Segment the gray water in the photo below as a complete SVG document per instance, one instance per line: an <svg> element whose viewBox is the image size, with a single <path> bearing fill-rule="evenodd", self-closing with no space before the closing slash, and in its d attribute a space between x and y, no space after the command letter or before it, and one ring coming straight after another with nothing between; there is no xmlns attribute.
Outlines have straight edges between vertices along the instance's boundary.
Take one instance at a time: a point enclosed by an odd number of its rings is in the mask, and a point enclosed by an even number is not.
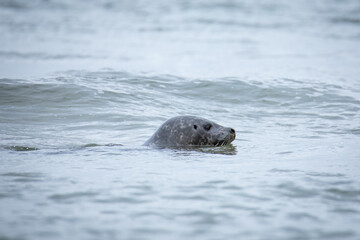
<svg viewBox="0 0 360 240"><path fill-rule="evenodd" d="M285 239L360 239L360 40L360 2L356 0L276 1L265 0L257 1L178 1L112 0L84 1L0 0L0 239ZM155 149L141 146L165 120L178 115L197 115L235 129L238 136L231 145L217 148L174 149Z"/></svg>

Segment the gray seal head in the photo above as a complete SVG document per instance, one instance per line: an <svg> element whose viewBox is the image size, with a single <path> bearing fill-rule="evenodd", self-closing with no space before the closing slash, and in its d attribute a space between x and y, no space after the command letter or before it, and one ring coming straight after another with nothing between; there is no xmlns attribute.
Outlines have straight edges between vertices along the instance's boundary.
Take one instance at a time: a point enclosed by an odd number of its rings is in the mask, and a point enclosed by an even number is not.
<svg viewBox="0 0 360 240"><path fill-rule="evenodd" d="M170 147L204 146L221 146L229 144L236 138L235 129L224 127L206 119L193 116L178 116L168 120L155 132L151 138L144 143L145 146Z"/></svg>

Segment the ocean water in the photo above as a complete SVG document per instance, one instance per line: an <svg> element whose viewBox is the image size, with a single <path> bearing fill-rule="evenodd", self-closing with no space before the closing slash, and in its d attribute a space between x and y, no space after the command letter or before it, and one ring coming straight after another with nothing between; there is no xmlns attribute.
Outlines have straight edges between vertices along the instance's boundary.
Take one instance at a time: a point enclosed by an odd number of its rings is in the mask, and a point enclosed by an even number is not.
<svg viewBox="0 0 360 240"><path fill-rule="evenodd" d="M307 239L360 239L360 59L360 2L356 0L276 1L265 0L255 1L216 0L182 1L108 0L90 1L0 0L0 239ZM230 146L186 149L154 149L142 145L165 120L178 115L193 115L203 117L236 130L237 136Z"/></svg>

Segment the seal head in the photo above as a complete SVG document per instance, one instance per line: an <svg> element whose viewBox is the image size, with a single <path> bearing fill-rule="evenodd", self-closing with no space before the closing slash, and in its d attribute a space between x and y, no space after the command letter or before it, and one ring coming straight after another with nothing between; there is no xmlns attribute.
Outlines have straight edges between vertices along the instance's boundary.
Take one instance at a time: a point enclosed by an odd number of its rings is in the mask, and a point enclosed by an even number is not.
<svg viewBox="0 0 360 240"><path fill-rule="evenodd" d="M180 116L169 119L165 122L154 134L151 138L144 143L145 146L172 147L203 146L221 146L229 144L236 138L236 134L234 129L225 127L203 118L191 116Z"/></svg>

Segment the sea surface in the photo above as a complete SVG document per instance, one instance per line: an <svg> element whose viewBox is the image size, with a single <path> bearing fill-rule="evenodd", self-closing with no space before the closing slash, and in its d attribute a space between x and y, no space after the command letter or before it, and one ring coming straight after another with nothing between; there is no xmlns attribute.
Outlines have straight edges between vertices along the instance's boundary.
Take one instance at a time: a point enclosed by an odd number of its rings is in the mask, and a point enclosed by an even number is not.
<svg viewBox="0 0 360 240"><path fill-rule="evenodd" d="M66 0L0 0L0 240L91 239L156 239L171 240L194 239L299 240L360 239L360 4L358 0L273 1L199 0L195 1L97 0L78 1ZM142 145L165 120L178 115L192 115L206 118L236 130L237 137L230 146L184 149L154 149Z"/></svg>

